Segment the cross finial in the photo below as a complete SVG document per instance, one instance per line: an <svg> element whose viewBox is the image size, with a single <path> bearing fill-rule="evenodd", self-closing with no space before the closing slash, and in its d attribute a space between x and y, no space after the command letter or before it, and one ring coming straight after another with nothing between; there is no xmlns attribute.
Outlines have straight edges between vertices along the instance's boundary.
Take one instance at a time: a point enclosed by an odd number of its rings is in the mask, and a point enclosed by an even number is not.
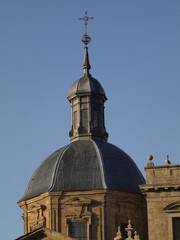
<svg viewBox="0 0 180 240"><path fill-rule="evenodd" d="M88 30L87 26L88 22L90 19L94 19L94 17L90 17L87 15L87 11L85 11L85 16L83 18L79 18L79 20L83 20L84 21L85 29L85 33L86 35Z"/></svg>

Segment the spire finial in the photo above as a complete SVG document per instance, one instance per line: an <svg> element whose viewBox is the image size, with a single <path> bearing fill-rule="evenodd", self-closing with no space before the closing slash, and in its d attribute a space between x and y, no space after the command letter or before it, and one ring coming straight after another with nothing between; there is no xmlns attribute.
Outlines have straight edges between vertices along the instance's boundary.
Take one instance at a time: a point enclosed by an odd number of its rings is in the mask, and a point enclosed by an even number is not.
<svg viewBox="0 0 180 240"><path fill-rule="evenodd" d="M131 238L133 229L131 225L131 221L129 218L128 223L127 229L126 227L125 229L127 233L128 237L127 239L133 239Z"/></svg>
<svg viewBox="0 0 180 240"><path fill-rule="evenodd" d="M81 39L82 41L85 45L86 46L90 43L91 39L87 34L88 29L87 24L88 26L88 22L90 19L94 19L94 17L90 17L87 15L87 11L86 10L85 15L83 18L79 18L79 20L83 20L84 21L85 29L85 33L82 37Z"/></svg>
<svg viewBox="0 0 180 240"><path fill-rule="evenodd" d="M118 226L118 232L116 234L116 238L115 236L114 240L123 240L124 238L122 236L121 229L120 231L120 226Z"/></svg>
<svg viewBox="0 0 180 240"><path fill-rule="evenodd" d="M85 30L86 35L88 30L87 26L88 22L90 19L94 19L94 17L90 17L87 15L87 11L85 11L85 16L83 18L79 18L79 20L83 20L84 21L85 29Z"/></svg>
<svg viewBox="0 0 180 240"><path fill-rule="evenodd" d="M91 68L89 60L88 49L87 45L84 49L85 49L84 56L83 66L82 66L85 76L87 74L88 76L89 72L89 71Z"/></svg>
<svg viewBox="0 0 180 240"><path fill-rule="evenodd" d="M170 165L171 163L169 159L169 155L166 156L165 165Z"/></svg>

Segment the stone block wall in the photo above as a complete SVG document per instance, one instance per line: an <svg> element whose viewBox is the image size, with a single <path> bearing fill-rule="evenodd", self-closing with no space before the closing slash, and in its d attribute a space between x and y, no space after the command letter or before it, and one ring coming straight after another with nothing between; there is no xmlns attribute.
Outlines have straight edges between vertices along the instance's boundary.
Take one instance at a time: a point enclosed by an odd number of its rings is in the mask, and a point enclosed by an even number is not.
<svg viewBox="0 0 180 240"><path fill-rule="evenodd" d="M148 240L174 240L173 235L173 218L180 218L180 165L175 165L167 164L164 166L159 166L155 167L151 161L145 169L146 173L146 184L140 186L142 193L146 196L147 204L148 228Z"/></svg>

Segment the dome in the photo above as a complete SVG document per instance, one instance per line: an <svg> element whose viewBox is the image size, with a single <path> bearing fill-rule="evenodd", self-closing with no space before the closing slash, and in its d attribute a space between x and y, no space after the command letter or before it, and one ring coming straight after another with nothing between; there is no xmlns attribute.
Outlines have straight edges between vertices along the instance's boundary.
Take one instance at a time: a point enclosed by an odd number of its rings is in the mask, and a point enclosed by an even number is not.
<svg viewBox="0 0 180 240"><path fill-rule="evenodd" d="M91 139L89 140L78 140L70 143L70 144L59 149L53 153L43 161L31 177L25 193L20 201L26 200L46 192L70 191L87 190L96 190L107 189L140 194L139 184L144 184L144 178L133 160L123 151L119 148L109 143L101 141L95 141Z"/></svg>
<svg viewBox="0 0 180 240"><path fill-rule="evenodd" d="M79 79L74 82L71 87L68 97L69 99L76 95L80 94L89 93L103 95L105 96L105 92L99 81L94 78L89 74L83 76Z"/></svg>

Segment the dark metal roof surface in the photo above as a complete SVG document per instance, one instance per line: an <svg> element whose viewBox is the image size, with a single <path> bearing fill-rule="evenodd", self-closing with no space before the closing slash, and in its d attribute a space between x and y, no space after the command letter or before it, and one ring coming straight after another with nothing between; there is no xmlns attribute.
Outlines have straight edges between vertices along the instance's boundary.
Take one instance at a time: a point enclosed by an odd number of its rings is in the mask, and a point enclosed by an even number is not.
<svg viewBox="0 0 180 240"><path fill-rule="evenodd" d="M75 94L89 93L93 93L103 95L105 96L105 92L99 81L94 78L89 74L87 75L85 75L79 79L74 82L71 87L68 97L69 97Z"/></svg>
<svg viewBox="0 0 180 240"><path fill-rule="evenodd" d="M133 160L123 151L117 147L107 142L99 142L91 140L81 140L73 142L66 146L56 151L42 162L33 175L30 180L25 193L23 197L20 201L29 199L45 192L68 191L78 190L107 189L117 190L134 193L140 193L139 187L138 185L144 183L144 178Z"/></svg>
<svg viewBox="0 0 180 240"><path fill-rule="evenodd" d="M101 160L95 145L93 141L76 141L69 145L69 146L64 153L62 157L58 168L56 172L56 178L54 184L52 187L51 191L58 191L59 189L64 190L79 190L102 189L106 187L103 183L103 170L101 164Z"/></svg>
<svg viewBox="0 0 180 240"><path fill-rule="evenodd" d="M140 193L139 186L140 183L145 181L143 176L134 161L122 150L114 145L110 144L111 143L98 142L97 145L101 152L102 159L103 161L106 184L108 189L126 191L124 192L129 192Z"/></svg>
<svg viewBox="0 0 180 240"><path fill-rule="evenodd" d="M57 162L62 153L65 148L66 147L63 147L53 153L44 160L36 170L32 176L29 182L24 195L20 201L23 200L28 199L32 197L36 196L42 193L47 192L49 188L53 181L54 172L57 164Z"/></svg>

